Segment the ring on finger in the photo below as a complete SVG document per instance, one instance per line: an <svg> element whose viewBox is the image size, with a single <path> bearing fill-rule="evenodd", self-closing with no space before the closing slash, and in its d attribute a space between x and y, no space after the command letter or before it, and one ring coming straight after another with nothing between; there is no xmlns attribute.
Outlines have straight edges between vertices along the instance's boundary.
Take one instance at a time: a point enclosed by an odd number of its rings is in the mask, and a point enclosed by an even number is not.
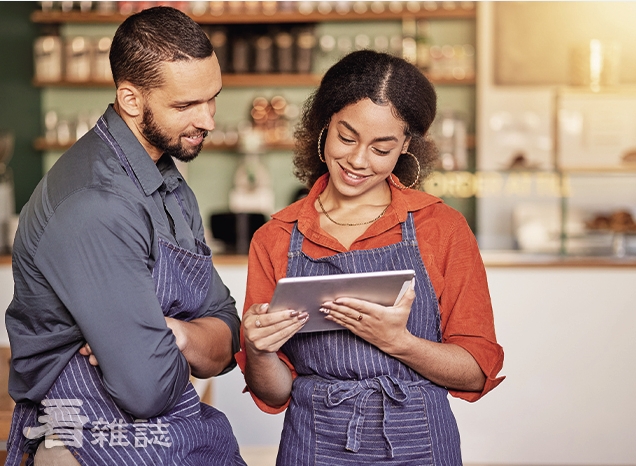
<svg viewBox="0 0 636 466"><path fill-rule="evenodd" d="M360 313L357 317L356 319L357 321L361 321L363 317L364 316Z"/></svg>
<svg viewBox="0 0 636 466"><path fill-rule="evenodd" d="M255 324L256 327L259 328L260 328L262 324L261 323L259 319L256 319Z"/></svg>

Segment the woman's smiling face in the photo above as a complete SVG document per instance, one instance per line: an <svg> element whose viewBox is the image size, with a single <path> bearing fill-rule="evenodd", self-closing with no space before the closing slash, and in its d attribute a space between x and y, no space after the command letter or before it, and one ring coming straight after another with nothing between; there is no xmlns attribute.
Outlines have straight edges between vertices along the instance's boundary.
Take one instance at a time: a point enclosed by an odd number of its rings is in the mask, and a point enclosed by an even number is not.
<svg viewBox="0 0 636 466"><path fill-rule="evenodd" d="M353 197L372 192L377 188L384 189L387 177L391 174L401 153L407 150L410 139L405 133L405 123L396 117L391 105L378 105L366 98L344 108L333 116L329 122L327 135L324 146L324 156L330 175L330 180L341 195Z"/></svg>

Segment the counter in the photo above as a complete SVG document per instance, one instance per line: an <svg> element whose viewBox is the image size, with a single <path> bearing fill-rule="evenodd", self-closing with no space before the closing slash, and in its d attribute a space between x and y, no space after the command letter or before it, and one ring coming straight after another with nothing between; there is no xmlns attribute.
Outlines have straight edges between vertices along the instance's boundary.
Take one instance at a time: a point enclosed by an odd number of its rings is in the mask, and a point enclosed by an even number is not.
<svg viewBox="0 0 636 466"><path fill-rule="evenodd" d="M523 253L515 251L494 251L481 251L482 258L486 267L518 267L527 268L542 267L577 268L581 267L620 268L636 268L636 256L631 256L623 258L608 256L562 256L550 254L537 254ZM215 264L220 266L231 265L247 265L247 256L223 255L215 255L213 260Z"/></svg>
<svg viewBox="0 0 636 466"><path fill-rule="evenodd" d="M553 465L636 465L636 401L636 360L636 259L590 258L560 258L552 256L530 256L516 253L488 251L483 253L494 310L497 336L505 351L505 362L502 372L507 378L502 384L476 404L450 399L461 433L464 464ZM235 370L214 380L213 404L227 414L241 446L274 448L280 435L284 415L271 416L260 412L243 391L244 382L239 371ZM237 301L237 308L243 309L247 263L245 256L219 256L214 259L220 275ZM0 308L5 309L11 299L12 285L10 262L5 259L0 264Z"/></svg>
<svg viewBox="0 0 636 466"><path fill-rule="evenodd" d="M504 250L487 250L481 252L482 258L486 267L546 267L571 268L590 267L613 268L636 267L636 256L628 256L623 258L611 256L587 256L583 255L579 256L574 255L568 256L564 256L552 254L538 254Z"/></svg>
<svg viewBox="0 0 636 466"><path fill-rule="evenodd" d="M524 253L516 251L500 250L489 250L481 252L484 263L487 267L619 267L636 267L636 256L630 256L622 258L610 256L562 256L551 254L542 254ZM218 254L213 256L214 265L247 265L247 256L241 255L228 255ZM0 255L0 266L11 265L11 255Z"/></svg>

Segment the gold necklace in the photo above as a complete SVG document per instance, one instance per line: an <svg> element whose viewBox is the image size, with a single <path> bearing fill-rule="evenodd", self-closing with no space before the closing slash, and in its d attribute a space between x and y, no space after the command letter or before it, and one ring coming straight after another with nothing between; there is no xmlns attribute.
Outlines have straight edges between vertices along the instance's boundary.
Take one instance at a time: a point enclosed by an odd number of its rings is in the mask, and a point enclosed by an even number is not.
<svg viewBox="0 0 636 466"><path fill-rule="evenodd" d="M388 208L390 204L386 206L380 214L372 220L358 223L341 223L336 221L332 218L329 215L326 211L322 203L319 195L317 199L322 212L330 221L337 225L342 226L358 226L365 225L373 223L379 219L384 215Z"/></svg>

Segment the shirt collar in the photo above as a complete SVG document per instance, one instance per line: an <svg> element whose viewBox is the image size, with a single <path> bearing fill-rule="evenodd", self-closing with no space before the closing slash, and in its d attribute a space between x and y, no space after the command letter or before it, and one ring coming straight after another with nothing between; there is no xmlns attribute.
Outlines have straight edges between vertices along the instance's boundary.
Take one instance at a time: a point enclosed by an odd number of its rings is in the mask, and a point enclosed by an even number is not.
<svg viewBox="0 0 636 466"><path fill-rule="evenodd" d="M163 155L156 164L127 125L110 104L104 114L110 133L120 146L143 190L145 195L149 196L160 188L165 183L166 190L170 192L177 188L183 179L170 155Z"/></svg>
<svg viewBox="0 0 636 466"><path fill-rule="evenodd" d="M156 165L162 175L164 179L165 186L167 191L171 192L178 188L183 179L182 175L177 168L175 163L172 157L168 155L164 154L159 160Z"/></svg>
<svg viewBox="0 0 636 466"><path fill-rule="evenodd" d="M320 228L319 215L318 211L313 207L319 194L323 192L327 185L330 175L326 173L317 180L306 197L273 215L275 219L288 223L298 222L299 231L312 241L326 247L337 250L343 249L335 239L328 235ZM389 183L392 198L391 203L384 216L370 226L358 240L362 240L382 234L396 225L405 221L409 212L416 211L433 204L442 203L441 199L426 193L411 189L400 189Z"/></svg>

